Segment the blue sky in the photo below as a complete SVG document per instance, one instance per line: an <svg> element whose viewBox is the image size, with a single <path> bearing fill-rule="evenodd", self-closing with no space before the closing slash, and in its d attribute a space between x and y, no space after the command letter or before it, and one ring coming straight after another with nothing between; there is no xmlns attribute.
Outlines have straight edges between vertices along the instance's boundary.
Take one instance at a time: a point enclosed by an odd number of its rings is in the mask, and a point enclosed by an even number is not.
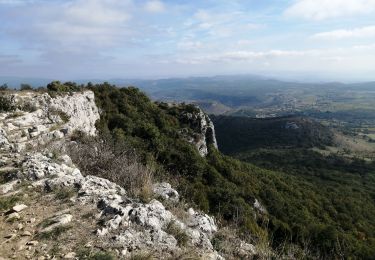
<svg viewBox="0 0 375 260"><path fill-rule="evenodd" d="M287 75L320 79L351 80L375 80L375 0L227 0L193 0L189 1L173 0L0 0L0 76L36 77L66 79L99 78L157 78L183 76L197 76L227 74L244 74Z"/></svg>

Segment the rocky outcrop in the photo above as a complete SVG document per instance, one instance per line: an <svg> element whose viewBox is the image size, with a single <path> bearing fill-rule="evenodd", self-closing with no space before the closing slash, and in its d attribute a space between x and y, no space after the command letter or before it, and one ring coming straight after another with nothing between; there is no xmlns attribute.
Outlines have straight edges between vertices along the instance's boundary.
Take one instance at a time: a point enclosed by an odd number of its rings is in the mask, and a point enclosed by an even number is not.
<svg viewBox="0 0 375 260"><path fill-rule="evenodd" d="M81 131L89 135L95 135L96 130L95 126L95 122L100 118L97 106L94 101L94 93L90 91L78 92L73 94L59 95L53 98L47 93L42 94L33 92L18 92L7 96L15 110L0 114L0 144L2 149L11 148L19 152L23 151L27 148L35 147L48 144L48 143L59 140L74 133L74 131Z"/></svg>
<svg viewBox="0 0 375 260"><path fill-rule="evenodd" d="M181 232L186 234L188 246L198 247L201 255L209 253L216 259L222 258L214 250L210 240L218 229L213 218L203 213L198 212L190 208L186 213L186 217L183 221L166 209L160 201L154 199L148 203L142 203L128 197L125 190L116 184L105 179L94 176L83 176L74 165L67 165L62 161L69 161L64 154L64 159L59 158L53 159L39 153L25 156L22 166L22 177L32 181L34 186L42 187L42 189L52 192L65 188L75 189L77 194L74 200L78 203L97 205L102 226L97 228L97 234L104 239L112 240L117 246L121 246L123 253L146 250L152 251L156 248L166 254L172 254L181 250L178 244L178 238L174 237L174 234L170 234L170 225L176 225ZM154 193L176 203L180 195L167 183L154 184ZM56 227L71 221L71 215L66 214L50 219L54 223L40 231L48 232Z"/></svg>
<svg viewBox="0 0 375 260"><path fill-rule="evenodd" d="M218 147L216 139L214 124L213 123L207 114L206 114L198 107L196 107L196 112L184 112L182 115L183 120L189 123L195 131L194 133L190 133L187 131L182 130L181 133L186 140L191 143L195 145L199 152L202 157L208 155L208 146L211 145L217 149Z"/></svg>

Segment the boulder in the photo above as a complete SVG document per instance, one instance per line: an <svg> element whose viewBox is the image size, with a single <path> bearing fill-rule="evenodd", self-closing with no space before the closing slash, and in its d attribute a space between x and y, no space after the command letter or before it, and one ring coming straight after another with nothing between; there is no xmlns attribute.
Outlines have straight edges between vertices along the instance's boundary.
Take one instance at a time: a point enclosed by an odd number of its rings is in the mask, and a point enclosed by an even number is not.
<svg viewBox="0 0 375 260"><path fill-rule="evenodd" d="M27 208L28 206L24 204L19 204L15 205L12 209L12 211L17 212L19 212Z"/></svg>
<svg viewBox="0 0 375 260"><path fill-rule="evenodd" d="M218 229L215 223L214 219L206 214L204 214L194 211L191 207L188 211L189 215L189 217L187 220L187 226L201 231L209 236L212 236L217 230Z"/></svg>
<svg viewBox="0 0 375 260"><path fill-rule="evenodd" d="M58 215L48 219L48 223L52 223L51 224L41 230L40 232L49 232L58 227L61 226L65 225L71 222L73 217L71 214L61 214L63 215Z"/></svg>
<svg viewBox="0 0 375 260"><path fill-rule="evenodd" d="M174 202L178 202L179 200L179 196L178 192L174 189L173 189L169 183L164 182L162 183L157 183L153 185L153 192L158 196L164 199L164 200L168 200Z"/></svg>
<svg viewBox="0 0 375 260"><path fill-rule="evenodd" d="M242 259L249 259L253 257L253 256L257 254L255 246L251 244L247 243L246 243L242 241L239 246L236 250L236 254Z"/></svg>
<svg viewBox="0 0 375 260"><path fill-rule="evenodd" d="M6 219L7 222L14 221L12 220L17 220L21 218L19 214L16 212L9 214Z"/></svg>
<svg viewBox="0 0 375 260"><path fill-rule="evenodd" d="M152 200L149 204L137 204L129 213L130 220L142 226L156 230L160 230L165 227L171 222L172 218L172 213L165 209L162 203L156 200Z"/></svg>
<svg viewBox="0 0 375 260"><path fill-rule="evenodd" d="M0 185L0 194L5 194L14 190L14 186L18 183L19 183L19 180L16 180Z"/></svg>

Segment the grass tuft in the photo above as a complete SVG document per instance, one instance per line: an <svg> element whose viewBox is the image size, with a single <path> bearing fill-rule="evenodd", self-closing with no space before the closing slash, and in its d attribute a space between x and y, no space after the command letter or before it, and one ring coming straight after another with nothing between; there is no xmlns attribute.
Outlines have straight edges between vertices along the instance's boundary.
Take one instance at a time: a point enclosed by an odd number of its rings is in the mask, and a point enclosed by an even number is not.
<svg viewBox="0 0 375 260"><path fill-rule="evenodd" d="M167 233L171 235L177 240L178 246L183 247L184 247L188 244L189 238L185 231L183 230L172 221L168 224L166 231Z"/></svg>
<svg viewBox="0 0 375 260"><path fill-rule="evenodd" d="M0 198L0 209L1 211L10 209L11 208L18 202L19 202L21 198L19 196L15 195L15 196L4 197Z"/></svg>
<svg viewBox="0 0 375 260"><path fill-rule="evenodd" d="M55 197L60 200L67 201L75 195L76 193L75 189L70 187L64 187L60 189L59 189L54 192L55 193Z"/></svg>
<svg viewBox="0 0 375 260"><path fill-rule="evenodd" d="M66 232L73 227L71 226L59 226L48 232L42 232L37 235L37 238L43 240L52 240L56 239Z"/></svg>

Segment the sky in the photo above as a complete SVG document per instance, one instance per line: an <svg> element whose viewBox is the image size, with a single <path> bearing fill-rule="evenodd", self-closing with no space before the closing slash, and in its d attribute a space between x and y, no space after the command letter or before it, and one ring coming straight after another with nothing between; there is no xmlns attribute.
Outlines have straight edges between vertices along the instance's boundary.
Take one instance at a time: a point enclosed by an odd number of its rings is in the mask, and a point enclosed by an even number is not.
<svg viewBox="0 0 375 260"><path fill-rule="evenodd" d="M186 0L0 0L0 76L32 77L61 79L138 78L157 78L219 75L232 74L287 75L303 78L346 80L375 80L375 0Z"/></svg>

